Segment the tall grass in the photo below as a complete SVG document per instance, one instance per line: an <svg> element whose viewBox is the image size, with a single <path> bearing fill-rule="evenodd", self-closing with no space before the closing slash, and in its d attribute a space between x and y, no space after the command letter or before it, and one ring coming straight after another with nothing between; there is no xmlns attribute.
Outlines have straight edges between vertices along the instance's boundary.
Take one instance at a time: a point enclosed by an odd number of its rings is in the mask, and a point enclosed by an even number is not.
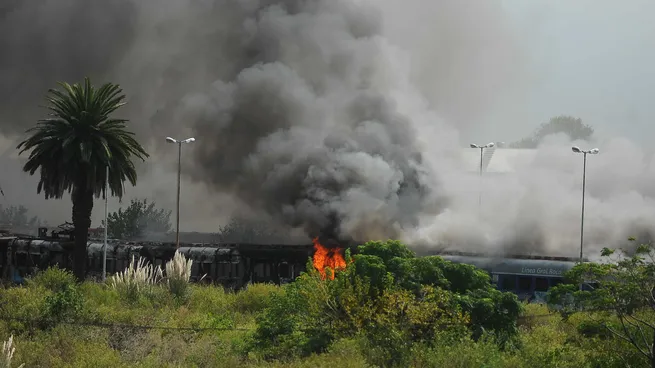
<svg viewBox="0 0 655 368"><path fill-rule="evenodd" d="M188 291L188 287L191 276L191 272L193 263L193 260L189 259L187 260L185 256L177 250L171 261L167 262L165 266L166 274L166 283L169 290L176 298L186 298Z"/></svg>
<svg viewBox="0 0 655 368"><path fill-rule="evenodd" d="M0 368L11 368L11 362L13 358L15 351L15 347L13 347L13 335L11 335L8 340L3 343L2 349L2 353L0 363ZM23 368L25 364L21 364L18 368Z"/></svg>
<svg viewBox="0 0 655 368"><path fill-rule="evenodd" d="M147 292L163 278L163 273L161 268L147 263L145 259L141 257L136 261L133 255L130 263L126 269L111 276L109 280L109 285L130 300L136 300L143 291Z"/></svg>
<svg viewBox="0 0 655 368"><path fill-rule="evenodd" d="M165 280L166 286L172 295L178 298L184 299L188 294L192 268L193 260L187 258L177 250L174 257L165 264L165 275L162 267L150 265L142 256L137 261L133 255L132 260L126 269L114 275L109 278L109 286L117 290L120 294L133 301L139 298L139 295L151 292L154 286Z"/></svg>

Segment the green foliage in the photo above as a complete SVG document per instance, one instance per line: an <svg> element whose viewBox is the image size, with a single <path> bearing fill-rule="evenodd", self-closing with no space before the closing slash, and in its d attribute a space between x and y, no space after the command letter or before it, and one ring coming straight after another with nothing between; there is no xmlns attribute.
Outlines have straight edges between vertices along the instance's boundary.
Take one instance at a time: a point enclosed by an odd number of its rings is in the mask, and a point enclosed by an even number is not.
<svg viewBox="0 0 655 368"><path fill-rule="evenodd" d="M355 257L353 277L358 276L368 285L368 296L373 298L382 295L393 283L393 277L387 270L386 266L379 257L371 255L362 254ZM355 285L355 280L350 281Z"/></svg>
<svg viewBox="0 0 655 368"><path fill-rule="evenodd" d="M587 140L594 134L594 129L590 126L583 123L581 119L570 116L561 115L556 117L551 118L549 122L541 124L531 137L525 138L517 142L512 143L510 147L517 148L536 148L543 140L547 136L559 133L565 133L572 140Z"/></svg>
<svg viewBox="0 0 655 368"><path fill-rule="evenodd" d="M565 275L571 284L561 285L551 289L548 296L549 303L557 305L563 317L567 318L576 313L585 312L596 317L597 323L593 324L593 330L589 324L578 326L588 335L595 338L605 338L607 333L629 343L633 349L651 364L655 364L654 346L655 332L655 302L653 302L653 290L655 290L655 248L651 245L640 245L633 248L631 256L626 252L617 252L605 248L601 254L607 261L602 263L586 263L577 265ZM592 290L582 290L577 286L586 283ZM598 330L601 325L606 330L604 335ZM632 243L636 240L631 238Z"/></svg>
<svg viewBox="0 0 655 368"><path fill-rule="evenodd" d="M275 285L271 284L257 283L259 284L249 284L246 288L235 295L233 307L241 313L257 313L262 311L270 305L275 294L279 292L279 288Z"/></svg>
<svg viewBox="0 0 655 368"><path fill-rule="evenodd" d="M411 347L416 342L430 343L438 332L453 328L465 328L469 321L452 292L431 286L416 275L409 275L408 279L418 280L416 289L409 290L397 286L385 260L403 269L417 269L423 272L426 267L404 267L399 260L414 262L413 254L400 242L391 241L384 243L369 243L361 247L354 263L350 263L345 270L338 272L334 280L322 280L315 270L301 276L292 284L285 286L284 293L275 296L272 304L257 320L257 330L253 336L250 350L259 352L264 359L281 359L287 357L307 356L313 353L324 352L335 339L351 337L360 335L366 337L379 359L372 363L392 366L405 364L410 355ZM418 273L431 276L440 273L433 271Z"/></svg>
<svg viewBox="0 0 655 368"><path fill-rule="evenodd" d="M390 241L386 243L371 242L359 247L359 253L355 265L363 270L356 273L365 278L370 264L376 264L376 274L380 274L387 269L398 287L416 292L426 285L442 288L454 293L459 306L470 318L472 331L476 338L482 336L484 330L496 335L498 340L503 346L512 340L517 333L517 326L516 322L521 312L521 305L514 294L501 292L497 290L491 285L489 276L486 272L471 265L454 263L437 256L415 258L413 253L404 245L396 241ZM366 267L357 266L360 261L360 257L364 257ZM386 261L381 265L382 260Z"/></svg>
<svg viewBox="0 0 655 368"><path fill-rule="evenodd" d="M98 196L103 193L107 181L105 169L110 166L109 184L112 194L121 197L123 193L123 184L126 180L135 186L137 174L131 159L135 157L143 159L149 156L126 128L127 120L110 118L110 115L125 104L125 98L119 86L109 83L103 85L97 89L93 87L89 79L85 78L83 85L79 84L58 83L64 90L50 89L48 98L50 117L39 121L38 125L26 131L32 135L18 145L21 154L30 151L24 170L32 175L39 169L41 177L36 191L45 193L46 198L61 198L64 193L76 189L80 191L90 190Z"/></svg>
<svg viewBox="0 0 655 368"><path fill-rule="evenodd" d="M387 265L393 258L401 258L403 259L416 257L415 255L407 246L396 240L389 240L385 242L377 241L370 241L358 247L359 254L375 256L381 259Z"/></svg>
<svg viewBox="0 0 655 368"><path fill-rule="evenodd" d="M469 291L458 299L463 311L469 315L471 319L471 328L473 332L473 338L480 338L486 331L494 337L501 347L505 347L510 344L516 341L514 339L518 331L517 321L522 311L522 307L516 295L511 293L499 291L490 287L488 288Z"/></svg>
<svg viewBox="0 0 655 368"><path fill-rule="evenodd" d="M133 199L125 210L121 208L116 212L108 214L108 236L115 239L132 239L141 237L147 233L168 233L171 228L170 218L172 211L161 209L157 209L154 201L150 203L145 199L141 200Z"/></svg>
<svg viewBox="0 0 655 368"><path fill-rule="evenodd" d="M30 287L41 287L56 293L62 291L69 289L70 286L75 286L77 282L74 275L69 270L61 269L56 265L45 270L39 272L32 277L26 280L26 285Z"/></svg>
<svg viewBox="0 0 655 368"><path fill-rule="evenodd" d="M76 320L82 311L83 307L83 297L76 285L71 284L67 284L60 290L51 295L47 295L45 299L43 318L48 327L63 322L71 322Z"/></svg>
<svg viewBox="0 0 655 368"><path fill-rule="evenodd" d="M164 284L156 284L157 298L140 298L134 303L103 284L70 282L70 274L56 269L37 274L23 286L0 289L0 341L7 340L13 333L15 350L12 366L24 364L28 367L280 367L425 367L548 368L552 367L599 368L648 367L649 363L627 342L608 332L604 325L621 328L617 316L592 312L576 312L564 320L556 314L549 315L545 306L526 305L516 338L520 342L511 349L499 349L499 335L489 329L477 338L471 334L472 318L460 306L464 298L475 300L486 308L500 303L487 301L487 297L455 293L441 286L422 285L419 289L404 289L395 280L380 294L370 298L371 280L358 275L353 264L333 279L322 281L317 272L311 270L294 283L282 287L257 283L242 291L228 292L219 287L191 285L188 299L182 302L174 300ZM128 325L163 326L165 330L145 330ZM30 323L30 319L54 321L50 324ZM95 322L111 325L103 327L88 325Z"/></svg>
<svg viewBox="0 0 655 368"><path fill-rule="evenodd" d="M44 313L45 297L49 295L49 291L40 287L13 287L6 289L0 289L0 317L7 317L6 323L9 330L17 334L32 332L40 328L40 321Z"/></svg>

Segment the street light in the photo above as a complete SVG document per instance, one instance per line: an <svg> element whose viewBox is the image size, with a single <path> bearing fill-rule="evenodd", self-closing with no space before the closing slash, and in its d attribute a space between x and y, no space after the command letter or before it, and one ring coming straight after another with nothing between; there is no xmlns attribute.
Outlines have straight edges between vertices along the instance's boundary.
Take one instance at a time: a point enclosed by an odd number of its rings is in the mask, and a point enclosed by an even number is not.
<svg viewBox="0 0 655 368"><path fill-rule="evenodd" d="M584 228L584 220L585 200L586 178L586 164L587 154L599 154L599 148L594 148L590 150L581 150L578 146L573 146L571 150L575 153L579 153L583 154L583 174L582 197L581 217L580 250L580 263L584 262L583 261L583 250Z"/></svg>
<svg viewBox="0 0 655 368"><path fill-rule="evenodd" d="M181 147L183 143L191 143L195 141L193 137L182 140L177 140L170 137L166 137L166 141L169 143L174 143L178 144L178 165L177 188L177 192L176 215L176 248L179 249L179 234L180 212L180 192L181 170Z"/></svg>
<svg viewBox="0 0 655 368"><path fill-rule="evenodd" d="M481 187L482 186L481 179L482 181L483 163L483 152L485 148L492 148L496 145L492 142L489 143L485 145L479 145L471 143L470 146L471 148L480 149L480 167L479 171L480 179L480 185ZM479 196L479 206L481 206L481 204L482 188L480 187Z"/></svg>
<svg viewBox="0 0 655 368"><path fill-rule="evenodd" d="M104 225L104 230L103 253L103 261L102 278L103 282L106 281L107 250L108 242L108 207L109 185L109 165L107 165L106 170L105 193L104 219L105 220Z"/></svg>

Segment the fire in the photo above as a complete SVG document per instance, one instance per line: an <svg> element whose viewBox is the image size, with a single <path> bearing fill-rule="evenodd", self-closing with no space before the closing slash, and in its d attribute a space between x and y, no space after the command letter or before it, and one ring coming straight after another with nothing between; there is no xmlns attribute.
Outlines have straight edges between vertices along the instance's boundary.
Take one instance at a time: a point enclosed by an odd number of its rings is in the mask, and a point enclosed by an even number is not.
<svg viewBox="0 0 655 368"><path fill-rule="evenodd" d="M344 269L346 266L346 262L341 252L342 248L328 248L322 245L317 238L313 239L315 252L313 258L313 266L320 272L322 279L326 279L326 268L328 267L332 270L330 279L334 279L334 272L338 269Z"/></svg>

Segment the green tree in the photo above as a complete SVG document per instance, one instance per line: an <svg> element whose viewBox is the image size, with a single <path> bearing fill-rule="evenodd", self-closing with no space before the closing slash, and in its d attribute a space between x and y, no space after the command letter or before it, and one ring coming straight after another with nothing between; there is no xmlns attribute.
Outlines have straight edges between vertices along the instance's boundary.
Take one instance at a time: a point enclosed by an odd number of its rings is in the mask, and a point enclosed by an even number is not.
<svg viewBox="0 0 655 368"><path fill-rule="evenodd" d="M140 237L149 232L156 233L168 233L171 228L170 218L172 210L157 209L155 202L148 203L146 199L140 200L133 199L125 210L121 208L116 212L108 214L108 236L117 239L130 239Z"/></svg>
<svg viewBox="0 0 655 368"><path fill-rule="evenodd" d="M531 137L527 137L510 145L513 148L536 148L543 140L547 136L560 133L564 133L572 140L587 140L594 134L594 129L590 126L583 123L581 119L570 116L561 115L556 117L551 118L549 122L541 124Z"/></svg>
<svg viewBox="0 0 655 368"><path fill-rule="evenodd" d="M397 241L381 242L369 242L359 247L352 263L350 253L346 252L346 269L337 271L334 279L323 280L309 261L307 268L308 272L301 275L295 282L285 286L284 293L277 295L271 307L257 318L257 329L253 335L252 348L270 359L322 352L335 338L364 336L370 344L368 350L373 351L374 366L407 366L413 344L434 344L437 334L446 333L461 337L470 335L477 339L486 330L496 337L501 344L516 336L518 318L522 307L514 294L494 290L486 273L472 266L455 264L438 257L418 257L403 244Z"/></svg>
<svg viewBox="0 0 655 368"><path fill-rule="evenodd" d="M119 197L123 195L125 181L129 181L132 185L136 185L137 175L133 161L134 156L143 160L149 156L126 127L128 120L109 117L118 109L125 104L125 96L119 86L109 83L103 85L97 90L86 77L83 84L58 83L64 90L50 89L48 98L50 114L48 118L39 121L37 125L26 132L31 135L18 145L21 154L30 150L29 157L23 169L31 175L40 170L40 180L37 187L37 193L43 192L46 199L52 198L61 199L65 193L70 193L73 205L72 214L75 242L73 257L73 271L78 280L83 280L86 274L87 242L94 197L106 196L105 187L107 180L112 194ZM105 173L109 166L109 179Z"/></svg>
<svg viewBox="0 0 655 368"><path fill-rule="evenodd" d="M14 206L4 207L0 204L0 225L11 225L12 227L23 228L31 228L39 226L41 222L37 216L28 216L28 209L24 206L20 205L18 206Z"/></svg>
<svg viewBox="0 0 655 368"><path fill-rule="evenodd" d="M651 367L655 367L655 248L651 244L638 246L631 252L619 252L606 248L601 253L606 262L578 264L565 275L570 283L552 288L548 295L549 304L557 306L564 317L583 312L601 329L592 335L609 334L628 343L647 361ZM581 290L579 285L584 284L590 287ZM589 332L589 324L583 328Z"/></svg>
<svg viewBox="0 0 655 368"><path fill-rule="evenodd" d="M404 289L414 291L418 296L421 289L427 286L441 288L450 292L455 295L459 306L470 318L470 327L474 338L480 338L484 331L488 331L496 337L501 345L511 342L518 333L517 321L522 309L517 297L511 293L498 291L491 284L489 275L483 270L471 265L454 263L437 256L418 257L402 243L395 241L382 242L371 242L359 247L359 253L355 258L356 269L366 270L371 268L356 263L371 263L371 257L377 258L384 261L384 266L391 275L396 285ZM378 275L383 271L377 270Z"/></svg>

